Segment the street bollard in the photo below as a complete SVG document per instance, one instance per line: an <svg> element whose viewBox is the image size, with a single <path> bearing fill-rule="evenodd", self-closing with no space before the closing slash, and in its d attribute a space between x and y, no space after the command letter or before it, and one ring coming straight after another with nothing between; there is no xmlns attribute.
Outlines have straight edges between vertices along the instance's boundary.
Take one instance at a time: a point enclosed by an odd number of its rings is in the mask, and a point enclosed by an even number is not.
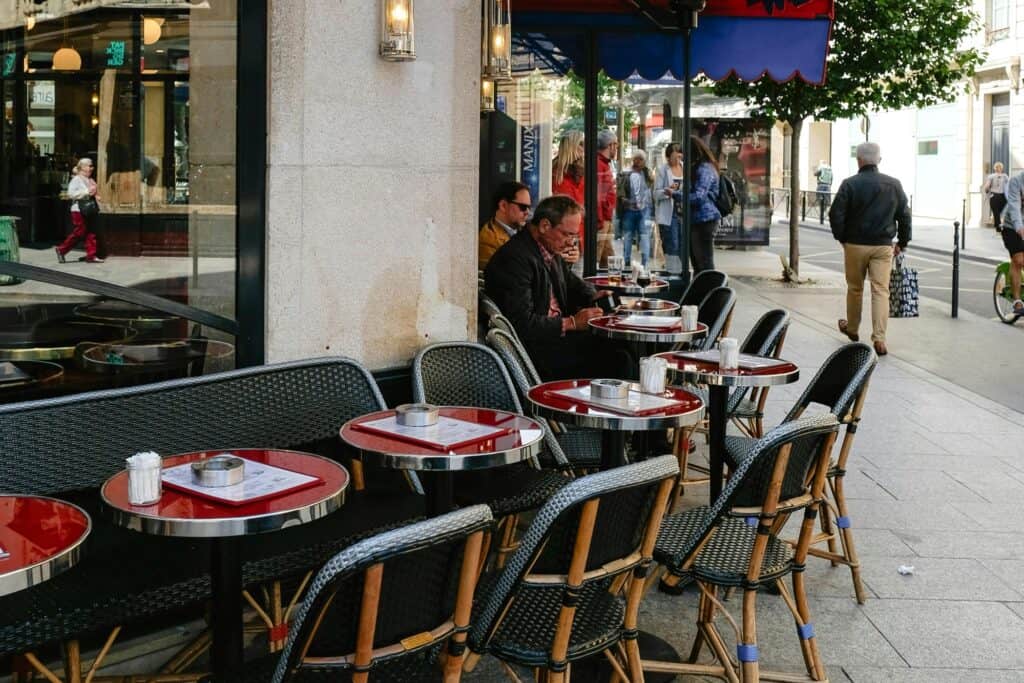
<svg viewBox="0 0 1024 683"><path fill-rule="evenodd" d="M960 222L954 221L954 244L953 257L952 280L952 310L951 315L953 319L958 318L959 279L960 241Z"/></svg>
<svg viewBox="0 0 1024 683"><path fill-rule="evenodd" d="M961 225L963 228L961 235L961 248L966 251L966 208L967 200L966 198L962 200L962 212Z"/></svg>

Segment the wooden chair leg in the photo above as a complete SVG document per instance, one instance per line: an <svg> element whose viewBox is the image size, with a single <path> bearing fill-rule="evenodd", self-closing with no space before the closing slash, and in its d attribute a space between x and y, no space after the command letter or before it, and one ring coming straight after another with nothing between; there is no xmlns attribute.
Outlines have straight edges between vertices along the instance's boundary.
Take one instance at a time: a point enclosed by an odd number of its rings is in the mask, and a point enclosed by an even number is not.
<svg viewBox="0 0 1024 683"><path fill-rule="evenodd" d="M850 568L856 597L858 604L864 604L866 597L861 576L861 570L857 553L855 548L851 526L843 488L843 477L834 477L831 488L838 513L836 521L840 537L843 552L846 562Z"/></svg>
<svg viewBox="0 0 1024 683"><path fill-rule="evenodd" d="M80 646L78 640L69 640L62 643L62 650L65 679L66 683L81 683L81 667Z"/></svg>
<svg viewBox="0 0 1024 683"><path fill-rule="evenodd" d="M759 662L759 655L757 645L756 612L757 590L751 590L745 589L743 597L741 641L738 646L738 656L740 663L743 683L759 683L760 679Z"/></svg>
<svg viewBox="0 0 1024 683"><path fill-rule="evenodd" d="M803 570L792 573L793 597L796 609L795 617L799 626L799 635L802 641L801 646L807 648L812 666L807 670L812 679L816 681L826 680L824 667L818 647L814 631L805 589L805 579Z"/></svg>
<svg viewBox="0 0 1024 683"><path fill-rule="evenodd" d="M826 537L828 552L833 555L837 554L838 550L836 542L837 533L833 524L832 511L827 502L823 500L818 506L818 514L819 522L822 532ZM836 560L832 559L831 564L834 568L838 564Z"/></svg>

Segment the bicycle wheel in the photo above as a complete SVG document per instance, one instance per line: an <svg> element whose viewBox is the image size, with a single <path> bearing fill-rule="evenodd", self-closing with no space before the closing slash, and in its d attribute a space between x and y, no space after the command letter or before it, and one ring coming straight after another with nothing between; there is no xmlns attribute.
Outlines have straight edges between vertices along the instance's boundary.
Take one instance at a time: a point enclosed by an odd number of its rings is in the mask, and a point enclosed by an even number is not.
<svg viewBox="0 0 1024 683"><path fill-rule="evenodd" d="M993 299L996 312L1000 320L1006 324L1014 324L1019 317L1013 311L1013 301L1009 281L1007 276L1008 268L998 267L996 273L993 288Z"/></svg>

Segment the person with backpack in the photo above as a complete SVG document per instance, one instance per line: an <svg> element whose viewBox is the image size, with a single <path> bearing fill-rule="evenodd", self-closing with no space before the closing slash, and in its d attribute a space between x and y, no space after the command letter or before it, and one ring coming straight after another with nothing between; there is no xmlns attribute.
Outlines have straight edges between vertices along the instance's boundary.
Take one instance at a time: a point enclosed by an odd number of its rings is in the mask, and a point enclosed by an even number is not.
<svg viewBox="0 0 1024 683"><path fill-rule="evenodd" d="M631 168L620 175L620 182L617 192L619 203L619 211L622 218L622 227L624 247L624 261L628 267L631 263L633 239L638 239L642 265L646 267L651 254L651 227L646 218L653 204L651 190L653 179L652 173L646 166L646 154L641 148L633 151Z"/></svg>
<svg viewBox="0 0 1024 683"><path fill-rule="evenodd" d="M732 198L726 193L719 192L721 181L719 176L717 160L706 144L694 135L690 140L686 164L691 177L690 206L690 261L695 274L705 270L714 270L714 235L723 216L717 202L730 203L726 215L732 210ZM676 191L673 196L680 202L683 200L681 191Z"/></svg>
<svg viewBox="0 0 1024 683"><path fill-rule="evenodd" d="M679 191L683 184L685 170L683 160L682 145L677 142L670 142L665 149L665 163L658 169L654 192L655 216L665 254L665 265L670 274L677 275L681 273L683 264L680 258L681 222L680 212L676 210L677 202L673 200L673 194Z"/></svg>

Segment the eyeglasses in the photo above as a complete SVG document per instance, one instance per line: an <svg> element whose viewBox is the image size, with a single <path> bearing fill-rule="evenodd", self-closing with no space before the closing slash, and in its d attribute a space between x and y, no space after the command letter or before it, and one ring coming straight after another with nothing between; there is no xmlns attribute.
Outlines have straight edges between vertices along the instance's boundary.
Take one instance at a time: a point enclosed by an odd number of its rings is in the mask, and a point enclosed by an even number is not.
<svg viewBox="0 0 1024 683"><path fill-rule="evenodd" d="M522 203L514 201L509 202L516 206L525 213L529 213L532 211L532 207L530 204Z"/></svg>

